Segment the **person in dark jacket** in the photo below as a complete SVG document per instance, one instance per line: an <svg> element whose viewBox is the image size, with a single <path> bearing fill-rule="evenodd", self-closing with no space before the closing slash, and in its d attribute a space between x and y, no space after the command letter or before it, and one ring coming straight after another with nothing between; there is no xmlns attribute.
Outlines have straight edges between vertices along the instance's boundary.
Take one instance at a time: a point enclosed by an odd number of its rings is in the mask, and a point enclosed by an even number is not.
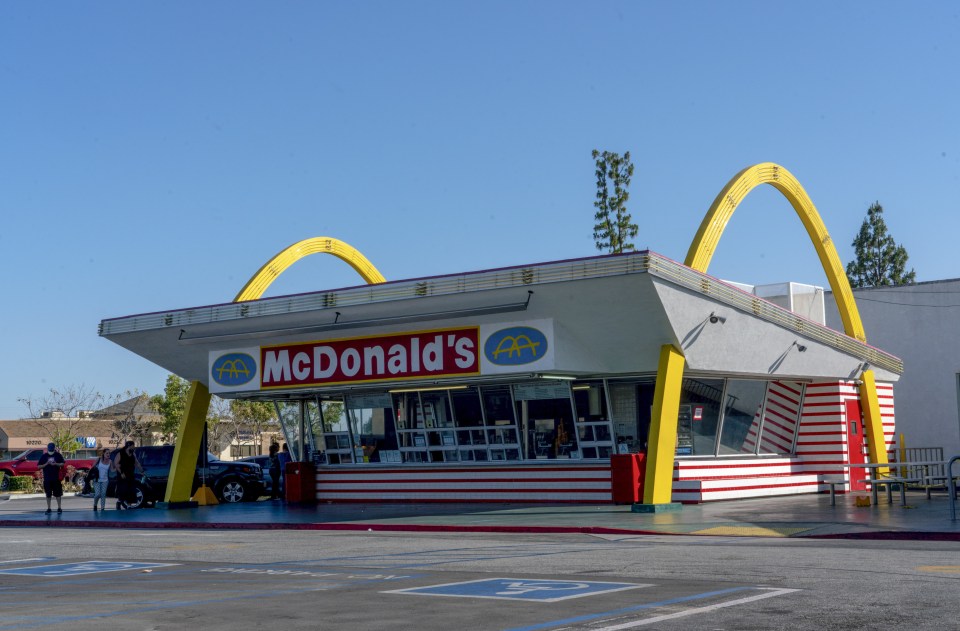
<svg viewBox="0 0 960 631"><path fill-rule="evenodd" d="M269 450L269 474L272 482L271 497L272 500L280 499L281 479L281 464L279 454L280 448L277 443L271 443Z"/></svg>
<svg viewBox="0 0 960 631"><path fill-rule="evenodd" d="M135 476L137 471L144 473L143 469L134 452L134 441L128 440L112 461L113 470L117 473L117 510L127 508L129 503L133 503L136 488L135 483Z"/></svg>
<svg viewBox="0 0 960 631"><path fill-rule="evenodd" d="M57 502L57 513L62 513L62 506L61 506L63 491L61 480L61 472L66 463L64 458L60 452L56 449L56 444L52 442L48 444L46 452L42 454L38 462L38 467L43 473L43 483L47 506L46 513L51 514L51 497L55 497Z"/></svg>

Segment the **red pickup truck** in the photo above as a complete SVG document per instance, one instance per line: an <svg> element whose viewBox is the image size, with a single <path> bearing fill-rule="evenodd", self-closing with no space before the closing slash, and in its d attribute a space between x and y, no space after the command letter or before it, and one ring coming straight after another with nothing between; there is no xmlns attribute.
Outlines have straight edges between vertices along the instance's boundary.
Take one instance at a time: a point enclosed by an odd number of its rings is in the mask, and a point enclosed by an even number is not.
<svg viewBox="0 0 960 631"><path fill-rule="evenodd" d="M13 476L33 476L38 470L38 462L45 449L28 449L10 460L0 462L0 471L4 474L3 479L0 483L0 491L6 491L9 487L9 478ZM68 470L71 465L74 469L72 482L81 483L84 476L95 463L95 459L65 459Z"/></svg>

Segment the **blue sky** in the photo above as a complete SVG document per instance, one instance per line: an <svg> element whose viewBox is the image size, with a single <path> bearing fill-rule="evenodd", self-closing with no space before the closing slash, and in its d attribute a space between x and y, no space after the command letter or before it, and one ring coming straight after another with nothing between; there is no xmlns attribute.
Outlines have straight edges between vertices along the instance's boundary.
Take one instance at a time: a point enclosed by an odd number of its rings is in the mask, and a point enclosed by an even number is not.
<svg viewBox="0 0 960 631"><path fill-rule="evenodd" d="M593 254L593 150L630 151L635 165L629 209L640 229L636 245L682 260L704 213L723 184L746 165L773 160L795 173L816 204L845 262L870 202L880 200L892 235L907 248L919 281L960 276L955 250L960 229L960 5L954 2L897 3L602 2L401 2L5 3L0 6L0 247L5 289L0 317L5 371L0 384L0 419L24 416L18 397L42 395L51 388L83 383L111 396L130 389L160 392L167 373L96 335L103 318L229 301L261 264L290 244L311 236L337 236L361 250L391 280ZM772 188L753 191L734 216L709 271L717 276L753 284L789 280L825 284L817 259L792 209ZM277 295L357 284L353 270L330 256L298 261L266 294Z"/></svg>

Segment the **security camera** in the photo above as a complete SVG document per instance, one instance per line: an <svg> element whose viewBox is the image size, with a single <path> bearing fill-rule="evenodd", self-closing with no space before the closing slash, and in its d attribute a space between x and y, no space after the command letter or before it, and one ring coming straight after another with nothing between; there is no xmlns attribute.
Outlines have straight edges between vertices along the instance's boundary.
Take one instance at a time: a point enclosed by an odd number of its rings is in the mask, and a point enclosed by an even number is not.
<svg viewBox="0 0 960 631"><path fill-rule="evenodd" d="M709 318L710 323L715 324L719 322L719 317L714 314L711 314Z"/></svg>

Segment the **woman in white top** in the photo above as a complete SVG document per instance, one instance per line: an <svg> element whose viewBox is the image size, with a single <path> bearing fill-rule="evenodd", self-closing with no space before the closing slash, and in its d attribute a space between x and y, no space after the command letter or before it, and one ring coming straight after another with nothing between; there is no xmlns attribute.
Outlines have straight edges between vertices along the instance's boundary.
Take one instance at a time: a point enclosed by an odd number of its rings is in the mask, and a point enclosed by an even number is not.
<svg viewBox="0 0 960 631"><path fill-rule="evenodd" d="M94 502L93 510L97 511L97 500L100 499L100 510L104 510L105 506L107 488L109 480L109 473L111 466L110 449L103 449L99 458L88 474L91 478L94 493L93 504Z"/></svg>

